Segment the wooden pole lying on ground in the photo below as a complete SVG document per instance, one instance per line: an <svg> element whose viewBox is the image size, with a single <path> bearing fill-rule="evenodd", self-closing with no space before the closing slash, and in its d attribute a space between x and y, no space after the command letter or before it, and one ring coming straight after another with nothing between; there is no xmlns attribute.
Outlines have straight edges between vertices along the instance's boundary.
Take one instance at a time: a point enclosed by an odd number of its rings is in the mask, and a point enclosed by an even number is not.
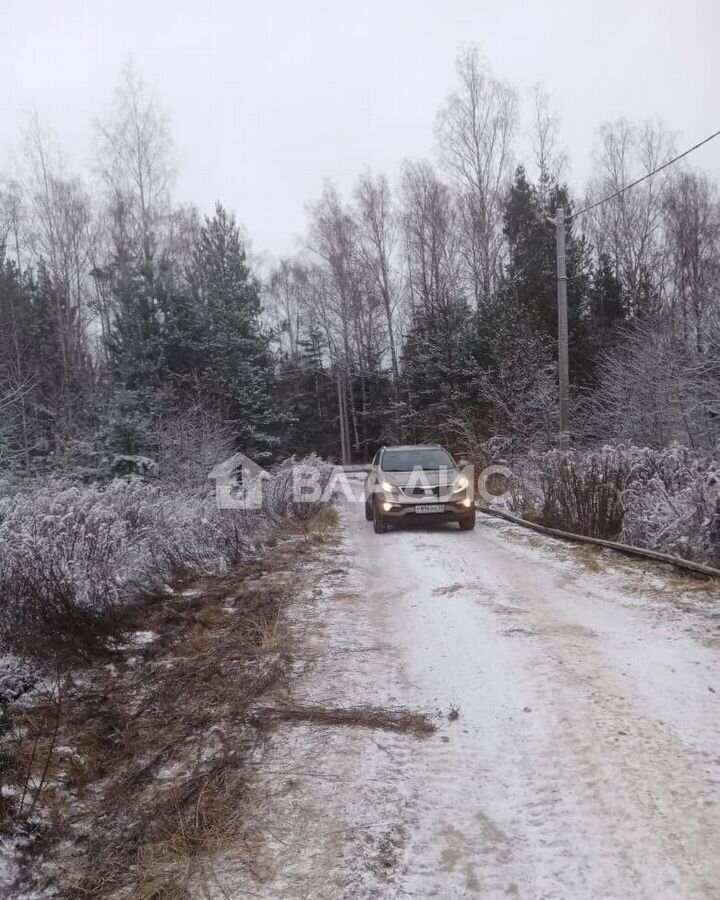
<svg viewBox="0 0 720 900"><path fill-rule="evenodd" d="M691 561L670 554L583 535L579 535L531 522L506 512L482 505L476 505L479 511L488 515L494 516L533 530L537 532L562 539L591 544L626 554L671 565L675 567L713 578L720 579L720 569Z"/></svg>

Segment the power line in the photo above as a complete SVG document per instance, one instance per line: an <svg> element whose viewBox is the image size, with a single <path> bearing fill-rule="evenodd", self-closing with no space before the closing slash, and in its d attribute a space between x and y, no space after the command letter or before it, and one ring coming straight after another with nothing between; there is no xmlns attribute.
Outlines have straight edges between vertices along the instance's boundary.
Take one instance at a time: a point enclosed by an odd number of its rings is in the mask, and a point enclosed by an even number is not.
<svg viewBox="0 0 720 900"><path fill-rule="evenodd" d="M653 176L682 159L720 135L720 130L717 131L675 157L667 161L651 172L646 174L608 196L567 217L571 219L588 212L597 207L621 195L627 191Z"/></svg>

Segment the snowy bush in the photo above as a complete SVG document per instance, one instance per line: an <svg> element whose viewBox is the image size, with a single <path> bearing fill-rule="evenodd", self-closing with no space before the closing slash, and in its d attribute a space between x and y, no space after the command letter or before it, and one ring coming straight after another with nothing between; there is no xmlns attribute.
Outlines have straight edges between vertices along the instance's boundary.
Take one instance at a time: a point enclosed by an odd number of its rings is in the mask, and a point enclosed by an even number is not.
<svg viewBox="0 0 720 900"><path fill-rule="evenodd" d="M628 543L674 553L689 558L720 562L720 536L717 531L720 520L720 475L716 461L710 457L698 457L685 447L674 445L662 451L633 449L633 476L624 496L625 513L621 539Z"/></svg>
<svg viewBox="0 0 720 900"><path fill-rule="evenodd" d="M540 484L543 500L541 510L541 521L550 527L561 528L575 533L603 538L614 538L621 532L623 519L623 494L629 478L629 463L624 453L616 448L605 447L600 450L583 452L554 450L543 455L540 473Z"/></svg>
<svg viewBox="0 0 720 900"><path fill-rule="evenodd" d="M610 446L589 450L555 450L513 461L512 466L515 475L511 505L517 511L546 525L575 533L619 540L626 543L677 554L689 558L720 563L720 473L716 458L698 456L686 447L674 444L662 450L622 446Z"/></svg>
<svg viewBox="0 0 720 900"><path fill-rule="evenodd" d="M36 674L27 665L26 661L18 658L11 654L6 654L0 657L0 734L3 729L3 708L20 697L34 686L38 679Z"/></svg>
<svg viewBox="0 0 720 900"><path fill-rule="evenodd" d="M285 463L265 485L266 501L263 511L219 510L208 488L183 490L176 486L164 487L134 477L87 486L56 479L0 495L0 644L26 656L47 660L61 654L93 655L109 642L116 633L120 609L131 599L166 590L168 584L179 579L222 572L246 558L274 525L286 517L307 517L321 505L296 504L292 499L291 466ZM307 462L324 477L325 466L314 457Z"/></svg>
<svg viewBox="0 0 720 900"><path fill-rule="evenodd" d="M327 488L333 473L333 466L325 462L315 455L314 453L300 461L293 457L285 461L273 470L271 479L265 484L263 494L263 510L271 519L290 518L306 520L317 514L323 505Z"/></svg>
<svg viewBox="0 0 720 900"><path fill-rule="evenodd" d="M186 410L176 412L162 419L156 432L156 453L160 477L163 483L188 488L203 487L207 482L207 473L221 460L232 456L234 452L234 438L232 429L200 403L194 403Z"/></svg>

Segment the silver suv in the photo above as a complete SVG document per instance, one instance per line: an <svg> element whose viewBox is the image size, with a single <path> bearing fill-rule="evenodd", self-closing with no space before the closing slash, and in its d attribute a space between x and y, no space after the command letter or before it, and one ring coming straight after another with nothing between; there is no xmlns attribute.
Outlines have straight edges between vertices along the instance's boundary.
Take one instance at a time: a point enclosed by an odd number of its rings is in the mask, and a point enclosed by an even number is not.
<svg viewBox="0 0 720 900"><path fill-rule="evenodd" d="M472 468L459 466L448 451L440 445L407 445L381 448L375 456L365 484L365 519L373 522L375 534L386 533L391 522L428 520L433 521L457 521L462 530L474 529L476 518L474 502Z"/></svg>

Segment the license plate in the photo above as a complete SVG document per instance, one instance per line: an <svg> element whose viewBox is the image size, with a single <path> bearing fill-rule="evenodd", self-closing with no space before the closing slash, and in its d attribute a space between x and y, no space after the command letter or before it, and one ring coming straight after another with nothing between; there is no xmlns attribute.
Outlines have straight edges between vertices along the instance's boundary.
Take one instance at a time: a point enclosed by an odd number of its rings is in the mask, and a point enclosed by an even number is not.
<svg viewBox="0 0 720 900"><path fill-rule="evenodd" d="M445 506L441 504L436 504L432 505L415 505L415 513L440 513L445 511Z"/></svg>

